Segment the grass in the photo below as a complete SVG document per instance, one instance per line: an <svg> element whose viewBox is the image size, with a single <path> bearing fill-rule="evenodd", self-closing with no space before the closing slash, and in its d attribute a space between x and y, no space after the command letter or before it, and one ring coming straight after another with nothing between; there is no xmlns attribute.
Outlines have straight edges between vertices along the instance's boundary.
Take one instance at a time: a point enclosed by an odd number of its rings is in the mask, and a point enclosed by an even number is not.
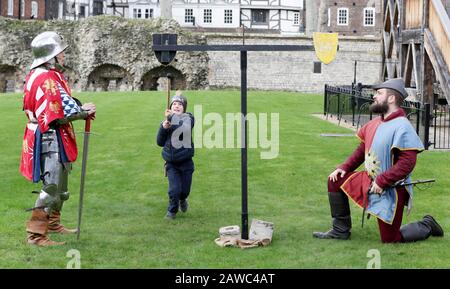
<svg viewBox="0 0 450 289"><path fill-rule="evenodd" d="M66 255L71 248L81 251L81 268L365 268L370 259L366 255L371 248L380 250L382 268L450 268L449 237L431 238L424 242L390 245L380 243L377 222L372 218L361 228L361 210L352 204L353 229L351 241L316 240L312 238L312 231L329 229L330 221L326 184L327 175L351 153L357 144L356 138L347 137L335 138L320 137L320 133L349 133L350 131L313 117L311 113L320 113L322 106L322 96L295 93L249 91L249 112L280 113L280 145L278 157L270 160L260 159L260 149L249 149L249 219L256 218L275 223L273 242L269 247L246 250L219 247L214 242L220 227L230 225L240 225L241 194L240 185L240 149L197 148L194 159L196 170L194 174L189 211L184 214L179 213L174 221L163 220L167 206L167 180L163 175L163 161L155 142L158 125L163 116L165 92L151 92L80 93L76 95L84 102L94 101L98 108L97 118L91 127L95 134L90 139L90 146L81 239L78 243L74 235L66 236L52 235L52 239L68 241L66 245L53 248L39 248L25 244L25 223L30 215L23 210L34 205L35 197L30 192L41 187L25 180L18 171L25 116L22 110L22 97L18 94L0 94L0 130L2 137L0 144L0 178L1 182L0 203L0 268L65 268L70 259ZM450 227L449 209L450 153L428 151L419 155L414 178L436 178L437 182L429 189L416 190L414 211L404 222L416 220L429 213L433 214L447 232ZM240 111L239 91L188 91L189 111L196 104L202 104L203 113L216 112L222 114ZM83 122L75 122L80 153L70 177L71 198L64 204L62 220L69 227L76 227L81 158ZM203 120L196 119L197 129ZM210 127L204 124L203 131Z"/></svg>

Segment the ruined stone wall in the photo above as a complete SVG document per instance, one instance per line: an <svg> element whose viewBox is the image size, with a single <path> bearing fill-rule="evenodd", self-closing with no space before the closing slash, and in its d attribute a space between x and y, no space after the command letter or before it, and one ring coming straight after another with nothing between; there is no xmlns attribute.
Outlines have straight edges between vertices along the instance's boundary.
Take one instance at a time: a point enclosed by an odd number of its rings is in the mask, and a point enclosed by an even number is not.
<svg viewBox="0 0 450 289"><path fill-rule="evenodd" d="M32 59L30 45L33 38L41 32L49 30L57 31L70 46L66 51L66 65L68 69L65 73L75 90L89 90L93 91L116 90L141 90L146 82L148 87L156 85L159 78L165 76L168 70L180 78L173 81L178 84L180 89L195 89L207 86L207 69L208 55L203 52L178 52L176 57L177 61L172 63L170 67L161 66L151 49L152 33L178 33L178 44L199 44L204 43L204 39L193 35L186 31L182 31L175 20L128 20L120 17L104 16L96 16L77 21L20 21L0 17L0 69L0 92L5 91L5 84L14 74L16 91L21 91L23 86L23 80L29 69Z"/></svg>
<svg viewBox="0 0 450 289"><path fill-rule="evenodd" d="M66 74L74 90L100 91L111 90L127 91L132 90L163 90L165 83L161 78L169 73L173 74L172 89L191 89L240 87L240 63L239 52L210 51L206 52L177 52L176 60L166 67L160 65L151 49L152 33L178 33L178 44L242 44L241 34L235 33L201 33L185 31L173 20L130 20L109 16L97 16L78 21L22 21L0 18L0 92L15 90L21 92L24 78L32 61L30 46L32 40L38 33L48 30L58 31L70 45L66 53ZM285 90L321 93L325 84L336 85L350 85L354 78L354 64L357 60L356 78L358 83L371 84L379 81L381 62L381 47L380 40L375 38L340 37L336 59L329 65L320 64L314 51L302 52L248 52L248 87L252 89L275 90ZM245 44L288 44L293 45L305 44L312 45L312 38L274 35L246 34ZM314 73L314 65L320 66L320 73Z"/></svg>

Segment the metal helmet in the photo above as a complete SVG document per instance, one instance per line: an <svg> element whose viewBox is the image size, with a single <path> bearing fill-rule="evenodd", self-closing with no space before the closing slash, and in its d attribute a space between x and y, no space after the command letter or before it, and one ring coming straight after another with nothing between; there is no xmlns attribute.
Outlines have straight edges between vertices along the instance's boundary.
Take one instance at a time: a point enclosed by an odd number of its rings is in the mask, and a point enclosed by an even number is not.
<svg viewBox="0 0 450 289"><path fill-rule="evenodd" d="M32 69L38 66L47 62L66 49L68 45L64 43L62 37L58 33L51 31L47 31L38 35L32 40L31 45L34 60L30 68Z"/></svg>

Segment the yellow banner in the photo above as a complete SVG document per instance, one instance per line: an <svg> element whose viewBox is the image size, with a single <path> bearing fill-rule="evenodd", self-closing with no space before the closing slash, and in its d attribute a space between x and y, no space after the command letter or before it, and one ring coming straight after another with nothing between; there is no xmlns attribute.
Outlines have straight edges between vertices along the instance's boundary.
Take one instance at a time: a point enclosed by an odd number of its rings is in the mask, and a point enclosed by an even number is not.
<svg viewBox="0 0 450 289"><path fill-rule="evenodd" d="M313 32L313 38L314 46L316 54L319 60L325 64L331 63L334 59L337 51L338 43L338 33L325 33Z"/></svg>

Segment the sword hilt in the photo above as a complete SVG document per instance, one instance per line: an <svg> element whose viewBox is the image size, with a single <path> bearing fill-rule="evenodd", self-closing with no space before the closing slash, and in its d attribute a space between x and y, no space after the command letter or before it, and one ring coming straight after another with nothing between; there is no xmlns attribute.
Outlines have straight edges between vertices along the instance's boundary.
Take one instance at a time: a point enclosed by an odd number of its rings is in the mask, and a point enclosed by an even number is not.
<svg viewBox="0 0 450 289"><path fill-rule="evenodd" d="M168 79L167 86L167 109L170 109L170 98L171 84L171 80L172 76L169 72L167 75L167 81Z"/></svg>
<svg viewBox="0 0 450 289"><path fill-rule="evenodd" d="M89 117L88 117L85 122L85 133L90 133L91 122L91 118Z"/></svg>

